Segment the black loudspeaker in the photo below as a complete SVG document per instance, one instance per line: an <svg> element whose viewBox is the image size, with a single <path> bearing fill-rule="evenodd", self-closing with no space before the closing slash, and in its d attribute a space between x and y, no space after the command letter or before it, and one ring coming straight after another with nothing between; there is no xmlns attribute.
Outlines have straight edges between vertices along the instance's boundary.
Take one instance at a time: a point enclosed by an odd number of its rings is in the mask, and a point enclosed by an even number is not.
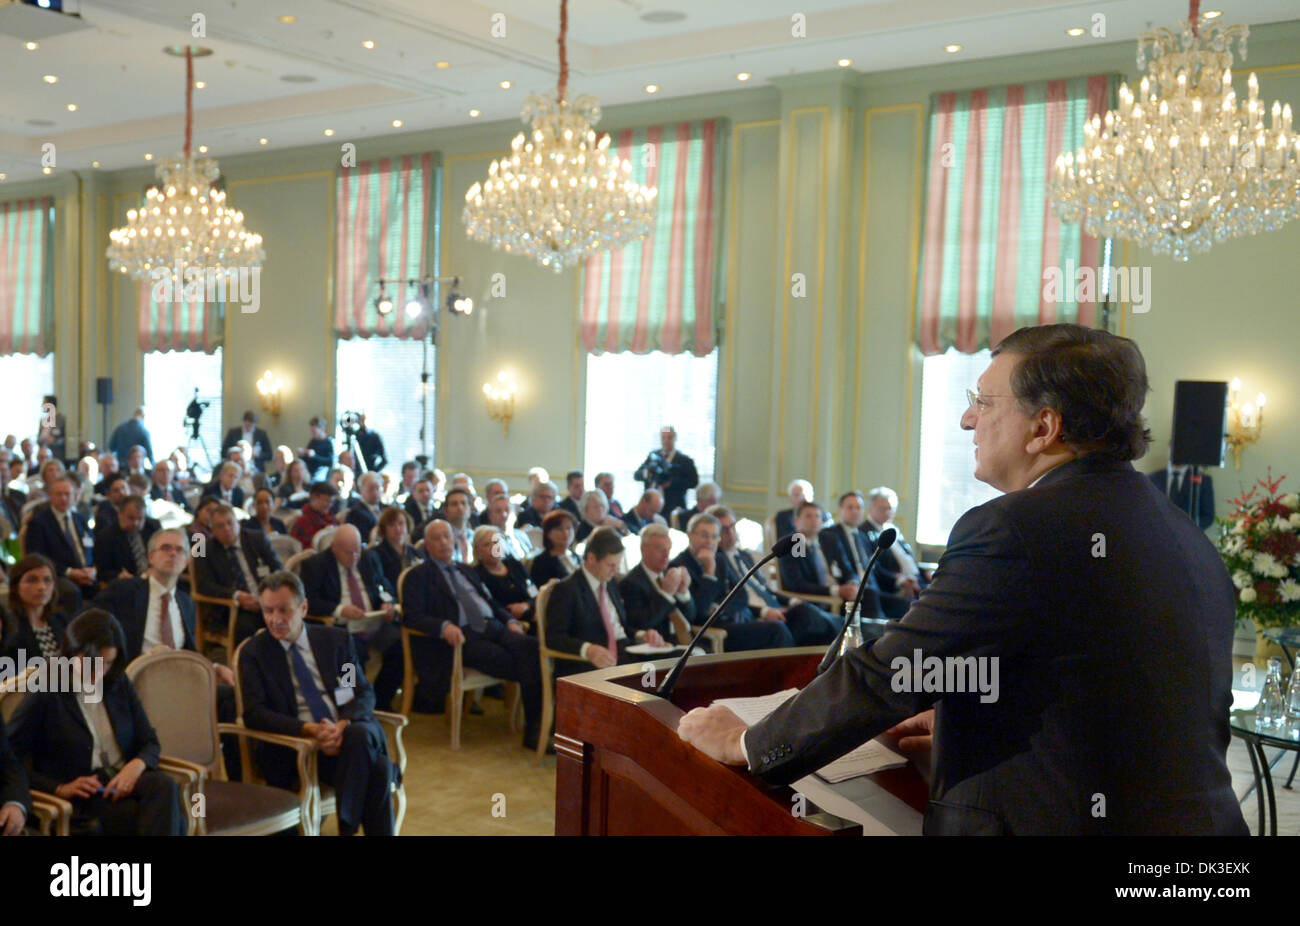
<svg viewBox="0 0 1300 926"><path fill-rule="evenodd" d="M111 377L101 377L96 379L97 397L97 402L102 405L108 405L113 403L113 394L112 381Z"/></svg>
<svg viewBox="0 0 1300 926"><path fill-rule="evenodd" d="M1176 381L1175 386L1173 428L1170 462L1175 465L1187 464L1201 466L1221 467L1224 461L1228 384L1224 382L1196 381Z"/></svg>

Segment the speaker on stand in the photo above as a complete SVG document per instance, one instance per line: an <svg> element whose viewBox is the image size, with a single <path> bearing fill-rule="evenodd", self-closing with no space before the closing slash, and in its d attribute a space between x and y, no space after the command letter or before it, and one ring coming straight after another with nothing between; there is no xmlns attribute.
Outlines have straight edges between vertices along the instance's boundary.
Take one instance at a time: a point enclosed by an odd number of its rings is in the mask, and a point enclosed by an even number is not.
<svg viewBox="0 0 1300 926"><path fill-rule="evenodd" d="M113 400L112 377L99 377L96 381L96 401L101 406L102 426L102 449L108 449L109 432L108 427L108 410Z"/></svg>
<svg viewBox="0 0 1300 926"><path fill-rule="evenodd" d="M1173 432L1169 461L1171 465L1188 465L1191 482L1188 513L1194 521L1199 521L1201 481L1200 466L1222 467L1225 461L1228 383L1213 381L1176 381L1175 386Z"/></svg>

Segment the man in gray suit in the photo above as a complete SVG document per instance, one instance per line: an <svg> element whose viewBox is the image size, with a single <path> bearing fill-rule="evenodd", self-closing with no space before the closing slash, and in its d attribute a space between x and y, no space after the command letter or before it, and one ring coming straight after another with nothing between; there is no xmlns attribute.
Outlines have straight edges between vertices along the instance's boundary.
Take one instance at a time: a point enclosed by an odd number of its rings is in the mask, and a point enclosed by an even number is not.
<svg viewBox="0 0 1300 926"><path fill-rule="evenodd" d="M1235 588L1211 542L1130 462L1145 454L1150 437L1140 416L1148 386L1143 358L1132 341L1078 325L1023 328L999 343L960 424L975 434L975 477L1007 493L960 518L929 588L877 641L845 655L795 696L750 729L725 707L696 708L680 720L679 735L723 763L744 764L769 783L791 783L886 730L933 749L931 795L923 831L928 834L1248 834L1227 766ZM1159 654L1159 677L1151 675L1152 654Z"/></svg>

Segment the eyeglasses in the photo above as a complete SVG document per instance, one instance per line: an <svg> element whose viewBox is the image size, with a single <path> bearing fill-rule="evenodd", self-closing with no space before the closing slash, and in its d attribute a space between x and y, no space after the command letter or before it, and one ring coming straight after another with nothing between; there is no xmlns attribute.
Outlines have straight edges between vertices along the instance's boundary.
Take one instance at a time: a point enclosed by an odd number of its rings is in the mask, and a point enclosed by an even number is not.
<svg viewBox="0 0 1300 926"><path fill-rule="evenodd" d="M966 395L970 407L975 408L980 411L987 409L990 404L987 399L1005 397L1001 395L980 394L967 388Z"/></svg>

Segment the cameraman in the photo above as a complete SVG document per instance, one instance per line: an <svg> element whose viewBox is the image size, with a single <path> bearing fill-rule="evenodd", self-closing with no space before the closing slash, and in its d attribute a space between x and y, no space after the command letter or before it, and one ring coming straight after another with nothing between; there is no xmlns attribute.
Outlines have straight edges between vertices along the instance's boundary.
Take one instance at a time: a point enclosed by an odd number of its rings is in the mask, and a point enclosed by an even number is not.
<svg viewBox="0 0 1300 926"><path fill-rule="evenodd" d="M357 414L358 429L355 435L356 444L364 461L366 470L370 472L382 472L388 461L381 436L367 427L366 416L364 412Z"/></svg>
<svg viewBox="0 0 1300 926"><path fill-rule="evenodd" d="M311 439L304 448L299 448L298 454L310 472L313 482L325 479L334 464L334 446L332 441L327 435L325 421L319 415L310 419Z"/></svg>
<svg viewBox="0 0 1300 926"><path fill-rule="evenodd" d="M647 490L653 488L661 491L664 499L663 511L670 520L673 510L685 507L686 492L698 485L699 479L695 464L691 458L675 449L676 431L672 426L664 426L661 430L661 448L652 451L634 474L634 479L643 482Z"/></svg>

